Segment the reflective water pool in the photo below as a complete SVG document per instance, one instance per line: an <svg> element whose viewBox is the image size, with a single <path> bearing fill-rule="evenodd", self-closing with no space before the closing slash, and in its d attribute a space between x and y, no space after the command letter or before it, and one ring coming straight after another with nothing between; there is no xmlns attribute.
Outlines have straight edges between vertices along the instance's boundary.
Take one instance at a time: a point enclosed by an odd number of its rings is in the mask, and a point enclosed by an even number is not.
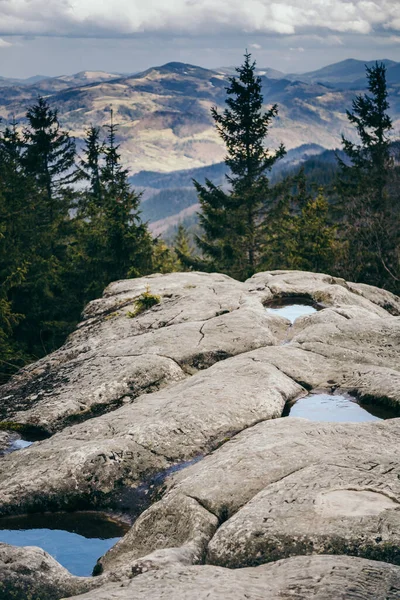
<svg viewBox="0 0 400 600"><path fill-rule="evenodd" d="M284 317L294 323L295 320L301 316L310 315L316 312L322 308L315 304L299 298L282 298L266 306L266 309L269 313Z"/></svg>
<svg viewBox="0 0 400 600"><path fill-rule="evenodd" d="M31 446L35 442L37 442L46 439L51 436L45 432L36 431L26 432L22 433L24 434L16 433L10 431L11 440L8 446L2 448L0 452L0 456L2 456Z"/></svg>
<svg viewBox="0 0 400 600"><path fill-rule="evenodd" d="M10 451L14 451L29 447L31 444L32 446L33 441L24 440L23 438L13 441L10 447Z"/></svg>
<svg viewBox="0 0 400 600"><path fill-rule="evenodd" d="M45 550L74 575L83 576L90 576L98 558L113 546L129 529L128 525L108 519L105 515L89 512L83 513L48 513L36 515L27 515L15 517L5 517L0 519L0 542L6 543L18 546L37 546Z"/></svg>
<svg viewBox="0 0 400 600"><path fill-rule="evenodd" d="M285 408L283 416L292 417L302 417L314 421L339 422L361 422L376 421L395 417L396 415L391 410L369 405L362 405L358 403L356 399L348 394L339 394L320 393L316 394L310 394L298 400L293 404L288 404Z"/></svg>

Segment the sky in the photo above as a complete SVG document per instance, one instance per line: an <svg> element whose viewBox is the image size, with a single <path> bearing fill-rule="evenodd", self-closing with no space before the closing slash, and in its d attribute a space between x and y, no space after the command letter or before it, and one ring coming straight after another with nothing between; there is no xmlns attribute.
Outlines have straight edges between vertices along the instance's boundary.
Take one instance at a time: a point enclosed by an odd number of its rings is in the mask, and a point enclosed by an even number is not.
<svg viewBox="0 0 400 600"><path fill-rule="evenodd" d="M240 64L245 48L249 49L260 68L271 67L288 73L305 72L348 58L367 60L387 58L400 61L400 0L0 0L0 75L4 77L29 77L37 74L53 76L87 70L100 70L123 73L131 73L171 61L180 61L211 68Z"/></svg>

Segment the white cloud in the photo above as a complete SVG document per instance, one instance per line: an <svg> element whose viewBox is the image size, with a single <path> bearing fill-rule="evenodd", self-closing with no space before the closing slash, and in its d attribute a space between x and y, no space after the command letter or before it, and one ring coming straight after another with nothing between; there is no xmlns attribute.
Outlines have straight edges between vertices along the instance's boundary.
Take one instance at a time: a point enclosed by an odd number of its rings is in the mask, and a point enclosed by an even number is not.
<svg viewBox="0 0 400 600"><path fill-rule="evenodd" d="M13 45L12 44L1 38L0 39L0 49L3 48L9 47Z"/></svg>
<svg viewBox="0 0 400 600"><path fill-rule="evenodd" d="M252 49L259 50L263 49L261 45L257 43L253 43L252 45L251 43L249 47Z"/></svg>
<svg viewBox="0 0 400 600"><path fill-rule="evenodd" d="M324 35L326 36L319 35L313 34L315 35L310 35L308 36L308 40L312 42L314 41L324 46L342 46L345 44L344 43L341 37L337 35Z"/></svg>
<svg viewBox="0 0 400 600"><path fill-rule="evenodd" d="M202 34L232 32L267 34L273 33L290 35L318 30L323 30L335 33L347 33L368 34L375 31L400 31L400 22L398 0L245 0L148 0L78 0L11 0L0 0L0 34L69 35L91 36L96 35L127 35L137 33L166 32L176 34Z"/></svg>

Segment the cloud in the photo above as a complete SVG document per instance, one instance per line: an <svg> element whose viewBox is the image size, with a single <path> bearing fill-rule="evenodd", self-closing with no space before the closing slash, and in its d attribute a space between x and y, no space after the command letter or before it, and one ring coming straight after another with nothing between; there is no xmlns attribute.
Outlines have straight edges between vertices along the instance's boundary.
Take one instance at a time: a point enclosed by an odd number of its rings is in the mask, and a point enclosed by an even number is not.
<svg viewBox="0 0 400 600"><path fill-rule="evenodd" d="M390 34L400 30L400 19L397 0L245 0L148 0L77 0L0 0L0 34L19 35L31 34L41 35L98 36L104 35L117 36L145 33L196 34L200 35L214 33L278 34L289 35L325 31L333 33L348 33L367 34L378 32Z"/></svg>
<svg viewBox="0 0 400 600"><path fill-rule="evenodd" d="M249 46L251 49L260 50L262 49L262 46L259 44L257 43L253 43Z"/></svg>
<svg viewBox="0 0 400 600"><path fill-rule="evenodd" d="M9 47L13 45L11 43L6 41L1 38L0 39L0 49L3 48Z"/></svg>

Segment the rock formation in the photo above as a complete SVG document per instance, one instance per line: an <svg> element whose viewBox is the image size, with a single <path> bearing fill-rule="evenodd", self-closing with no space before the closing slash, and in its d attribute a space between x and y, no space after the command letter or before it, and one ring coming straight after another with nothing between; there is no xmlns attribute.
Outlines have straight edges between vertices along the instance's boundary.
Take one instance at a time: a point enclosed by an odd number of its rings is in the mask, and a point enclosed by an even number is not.
<svg viewBox="0 0 400 600"><path fill-rule="evenodd" d="M96 578L74 578L46 555L44 567L33 568L23 581L33 598L58 598L84 593L82 598L202 598L211 589L214 597L258 597L279 598L348 598L343 589L359 590L359 598L399 598L400 590L400 465L396 460L400 439L400 418L371 423L317 423L302 419L280 419L286 403L306 395L310 390L345 391L366 402L400 413L400 299L383 290L321 274L279 271L258 274L243 284L219 274L185 273L153 276L110 284L102 298L87 305L81 323L61 349L22 370L0 390L1 430L37 431L50 436L26 449L3 456L0 461L0 515L68 509L121 510L120 495L139 502L140 492L156 480L162 483L128 532L99 562ZM1 545L0 585L17 590L18 563L40 561L36 550ZM294 323L267 311L266 304L284 298L302 299L319 307L318 312L298 318ZM161 299L158 304L134 317L137 299L147 290Z"/></svg>

